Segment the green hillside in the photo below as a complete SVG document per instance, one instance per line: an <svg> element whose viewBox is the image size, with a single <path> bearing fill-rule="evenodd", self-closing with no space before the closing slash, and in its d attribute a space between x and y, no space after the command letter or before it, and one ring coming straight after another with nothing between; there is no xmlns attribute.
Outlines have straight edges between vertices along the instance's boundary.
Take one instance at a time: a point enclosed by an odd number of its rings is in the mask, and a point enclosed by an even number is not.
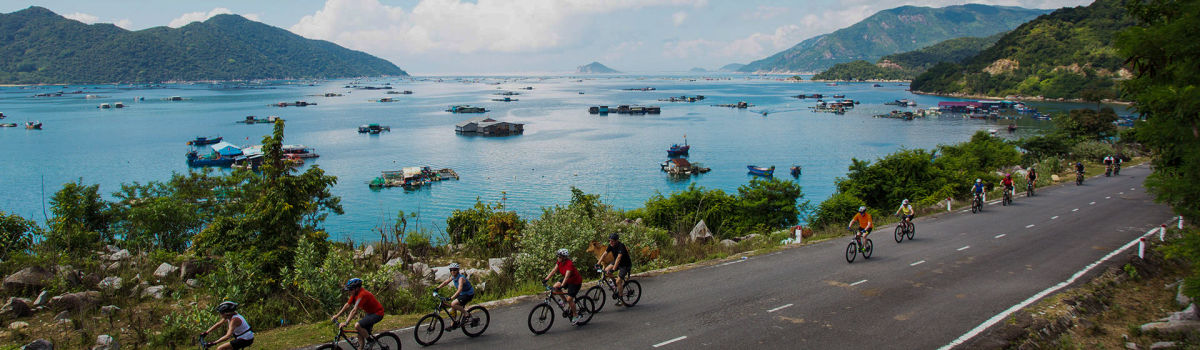
<svg viewBox="0 0 1200 350"><path fill-rule="evenodd" d="M972 37L957 38L944 41L931 46L908 52L884 56L875 64L862 60L838 64L813 76L813 80L840 80L844 81L863 80L911 80L923 72L941 62L947 62L958 63L977 54L997 41L1003 33L984 38Z"/></svg>
<svg viewBox="0 0 1200 350"><path fill-rule="evenodd" d="M874 61L886 55L910 51L935 44L945 40L964 37L986 37L1012 29L1050 10L1046 10L972 4L936 8L907 6L881 11L849 27L805 40L793 47L769 57L753 62L742 68L742 72L811 72L823 70L836 64L859 60Z"/></svg>
<svg viewBox="0 0 1200 350"><path fill-rule="evenodd" d="M350 50L326 41L305 39L286 30L255 22L236 15L218 15L204 22L195 22L180 28L156 27L138 31L128 31L109 24L89 25L62 17L45 8L31 7L24 10L0 15L0 58L0 83L74 83L153 82L175 80L218 80L316 78L392 75L408 75L405 71L387 61L362 52Z"/></svg>
<svg viewBox="0 0 1200 350"><path fill-rule="evenodd" d="M994 45L960 64L940 64L914 79L911 86L914 91L945 94L958 93L997 96L1019 95L1052 98L1084 98L1088 99L1113 98L1117 96L1116 80L1121 78L1123 61L1112 44L1117 32L1134 24L1119 0L1098 0L1086 7L1064 8L1020 26L1007 34Z"/></svg>

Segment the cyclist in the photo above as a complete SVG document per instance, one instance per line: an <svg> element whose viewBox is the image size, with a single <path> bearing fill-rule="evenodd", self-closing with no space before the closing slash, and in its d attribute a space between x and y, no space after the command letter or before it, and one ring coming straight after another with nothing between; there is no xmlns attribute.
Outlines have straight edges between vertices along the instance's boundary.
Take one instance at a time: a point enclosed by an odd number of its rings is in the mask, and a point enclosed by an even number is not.
<svg viewBox="0 0 1200 350"><path fill-rule="evenodd" d="M910 222L913 218L915 214L914 210L908 199L904 199L895 214L901 216L902 220L906 222Z"/></svg>
<svg viewBox="0 0 1200 350"><path fill-rule="evenodd" d="M627 247L619 241L619 233L612 233L609 237L609 245L604 253L600 256L599 261L603 263L605 256L613 256L613 263L604 268L605 273L612 273L613 270L617 270L616 283L616 291L621 292L624 281L628 278L632 266L632 262ZM623 300L620 298L616 298L618 305L623 305Z"/></svg>
<svg viewBox="0 0 1200 350"><path fill-rule="evenodd" d="M1111 172L1113 164L1114 164L1114 157L1111 155L1109 155L1104 158L1103 157L1103 162L1106 167L1106 172Z"/></svg>
<svg viewBox="0 0 1200 350"><path fill-rule="evenodd" d="M1084 172L1084 165L1081 163L1083 162L1077 162L1075 166L1076 173L1082 175Z"/></svg>
<svg viewBox="0 0 1200 350"><path fill-rule="evenodd" d="M553 288L556 290L567 288L563 296L567 303L571 314L571 320L572 324L576 324L580 318L576 307L575 300L582 283L582 276L575 267L572 261L569 257L569 251L564 248L556 251L556 264L542 281L547 282L556 272L564 276L562 281L554 282Z"/></svg>
<svg viewBox="0 0 1200 350"><path fill-rule="evenodd" d="M460 265L457 263L450 263L449 268L451 276L436 287L435 290L439 289L447 285L452 283L457 291L449 298L453 300L449 306L461 316L453 318L451 325L446 329L451 330L457 328L460 324L459 319L465 318L465 306L473 299L475 292L472 284L465 274L460 274Z"/></svg>
<svg viewBox="0 0 1200 350"><path fill-rule="evenodd" d="M1003 185L1005 193L1011 196L1015 194L1014 190L1015 186L1012 178L1011 173L1006 173L1004 178L1002 179L1001 184Z"/></svg>
<svg viewBox="0 0 1200 350"><path fill-rule="evenodd" d="M1119 171L1123 162L1122 158L1124 157L1120 154L1118 154L1114 157L1113 161L1114 169L1114 175L1115 175L1120 172Z"/></svg>
<svg viewBox="0 0 1200 350"><path fill-rule="evenodd" d="M1035 187L1037 178L1038 175L1035 167L1031 167L1028 171L1026 175L1026 179L1028 183L1031 187Z"/></svg>
<svg viewBox="0 0 1200 350"><path fill-rule="evenodd" d="M859 226L858 232L861 234L864 241L873 229L873 223L870 215L865 206L860 206L857 212L848 225L848 228L853 228L853 223L858 222ZM860 243L859 247L860 251L865 250Z"/></svg>
<svg viewBox="0 0 1200 350"><path fill-rule="evenodd" d="M205 336L216 329L223 323L228 324L225 335L209 344L217 344L229 340L229 342L218 346L216 350L232 350L248 348L253 343L254 335L250 326L243 316L237 313L238 304L231 301L224 301L216 307L216 311L222 318L207 330L200 335Z"/></svg>
<svg viewBox="0 0 1200 350"><path fill-rule="evenodd" d="M358 278L351 278L347 282L342 290L350 295L347 302L339 312L332 317L332 321L337 325L340 315L348 309L350 309L346 323L339 323L339 329L347 326L354 318L356 312L360 309L366 314L356 324L355 329L358 333L360 339L366 339L370 337L373 326L383 319L385 313L383 307L373 294L363 288L362 285L363 281ZM360 346L365 346L366 341L359 341Z"/></svg>
<svg viewBox="0 0 1200 350"><path fill-rule="evenodd" d="M982 204L983 200L982 197L986 189L985 185L983 184L981 179L977 178L972 188L972 192L975 198L978 199Z"/></svg>

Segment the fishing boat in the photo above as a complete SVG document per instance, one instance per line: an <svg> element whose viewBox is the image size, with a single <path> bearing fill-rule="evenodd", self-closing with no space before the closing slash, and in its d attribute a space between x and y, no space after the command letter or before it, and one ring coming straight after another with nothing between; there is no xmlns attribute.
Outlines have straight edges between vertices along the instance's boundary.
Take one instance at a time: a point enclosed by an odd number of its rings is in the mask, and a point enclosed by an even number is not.
<svg viewBox="0 0 1200 350"><path fill-rule="evenodd" d="M41 130L43 124L39 121L28 121L24 124L26 129L35 130Z"/></svg>
<svg viewBox="0 0 1200 350"><path fill-rule="evenodd" d="M751 175L761 176L766 177L773 177L773 172L776 168L774 166L766 167L760 167L753 165L748 165L747 167Z"/></svg>
<svg viewBox="0 0 1200 350"><path fill-rule="evenodd" d="M690 149L690 145L688 145L685 136L685 144L683 145L673 144L667 151L668 157L675 157L684 156L688 155Z"/></svg>
<svg viewBox="0 0 1200 350"><path fill-rule="evenodd" d="M186 156L188 165L194 167L219 166L228 166L232 165L237 157L243 155L242 149L225 142L221 142L210 146L212 152L205 155L201 155L195 150L189 151Z"/></svg>
<svg viewBox="0 0 1200 350"><path fill-rule="evenodd" d="M303 159L306 158L316 158L320 156L318 154L314 153L314 149L303 145L283 145L281 149L284 156L292 156Z"/></svg>
<svg viewBox="0 0 1200 350"><path fill-rule="evenodd" d="M376 123L371 123L373 124L363 125L359 126L358 131L360 133L379 134L384 131L390 131L390 126L383 126Z"/></svg>
<svg viewBox="0 0 1200 350"><path fill-rule="evenodd" d="M794 165L790 167L790 172L793 177L797 178L801 175L802 171L802 167L798 165Z"/></svg>
<svg viewBox="0 0 1200 350"><path fill-rule="evenodd" d="M15 127L19 125L16 123L0 123L0 127Z"/></svg>
<svg viewBox="0 0 1200 350"><path fill-rule="evenodd" d="M467 105L456 105L448 108L445 112L458 113L484 113L488 111L483 107L475 107Z"/></svg>
<svg viewBox="0 0 1200 350"><path fill-rule="evenodd" d="M520 100L509 97L502 97L504 98L500 98L492 99L492 101L503 102L515 102Z"/></svg>
<svg viewBox="0 0 1200 350"><path fill-rule="evenodd" d="M223 141L223 137L219 136L214 138L211 138L199 136L194 139L186 142L188 145L197 146L201 146L219 143Z"/></svg>
<svg viewBox="0 0 1200 350"><path fill-rule="evenodd" d="M98 108L103 109L107 109L111 108L111 105L108 103L103 103L99 105Z"/></svg>

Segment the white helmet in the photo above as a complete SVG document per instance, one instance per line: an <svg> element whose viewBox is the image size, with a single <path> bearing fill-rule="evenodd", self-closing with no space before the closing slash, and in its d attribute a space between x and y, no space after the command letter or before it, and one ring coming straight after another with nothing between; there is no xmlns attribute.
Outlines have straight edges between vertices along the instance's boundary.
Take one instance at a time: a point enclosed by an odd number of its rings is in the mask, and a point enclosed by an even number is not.
<svg viewBox="0 0 1200 350"><path fill-rule="evenodd" d="M977 178L975 182L977 183L981 183L981 179Z"/></svg>
<svg viewBox="0 0 1200 350"><path fill-rule="evenodd" d="M565 248L563 248L558 250L557 250L556 254L559 256L563 257L567 257L569 255L569 251Z"/></svg>
<svg viewBox="0 0 1200 350"><path fill-rule="evenodd" d="M457 263L451 263L448 265L448 269L452 270L456 270L460 269L460 265Z"/></svg>
<svg viewBox="0 0 1200 350"><path fill-rule="evenodd" d="M865 212L867 208L865 206L861 206L858 208L858 212L863 213L861 212Z"/></svg>

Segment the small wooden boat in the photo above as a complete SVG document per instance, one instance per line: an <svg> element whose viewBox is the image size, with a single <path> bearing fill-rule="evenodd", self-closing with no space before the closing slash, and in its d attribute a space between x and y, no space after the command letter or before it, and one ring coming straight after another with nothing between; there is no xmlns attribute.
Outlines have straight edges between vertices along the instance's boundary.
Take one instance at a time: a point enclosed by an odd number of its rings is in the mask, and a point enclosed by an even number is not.
<svg viewBox="0 0 1200 350"><path fill-rule="evenodd" d="M0 123L0 127L15 127L19 125L16 123Z"/></svg>
<svg viewBox="0 0 1200 350"><path fill-rule="evenodd" d="M383 126L376 123L371 123L373 124L363 125L359 126L358 131L360 133L379 134L384 131L390 131L390 126Z"/></svg>
<svg viewBox="0 0 1200 350"><path fill-rule="evenodd" d="M222 167L231 165L235 162L233 157L220 156L220 154L215 152L211 154L203 156L199 155L195 150L187 152L187 164L192 167L220 166Z"/></svg>
<svg viewBox="0 0 1200 350"><path fill-rule="evenodd" d="M193 140L187 142L188 145L199 146L214 144L219 143L223 141L223 137L219 136L214 138L202 137L197 137Z"/></svg>
<svg viewBox="0 0 1200 350"><path fill-rule="evenodd" d="M760 167L753 165L747 165L750 174L758 176L769 177L773 177L773 171L775 170L775 166L765 167Z"/></svg>
<svg viewBox="0 0 1200 350"><path fill-rule="evenodd" d="M39 121L28 121L24 124L26 129L35 130L41 130L43 124Z"/></svg>
<svg viewBox="0 0 1200 350"><path fill-rule="evenodd" d="M492 101L501 102L515 102L520 100L509 97L502 97L504 98L500 98L492 99Z"/></svg>
<svg viewBox="0 0 1200 350"><path fill-rule="evenodd" d="M690 145L685 144L681 146L682 145L675 144L670 147L667 151L668 157L673 157L686 156L690 149Z"/></svg>

